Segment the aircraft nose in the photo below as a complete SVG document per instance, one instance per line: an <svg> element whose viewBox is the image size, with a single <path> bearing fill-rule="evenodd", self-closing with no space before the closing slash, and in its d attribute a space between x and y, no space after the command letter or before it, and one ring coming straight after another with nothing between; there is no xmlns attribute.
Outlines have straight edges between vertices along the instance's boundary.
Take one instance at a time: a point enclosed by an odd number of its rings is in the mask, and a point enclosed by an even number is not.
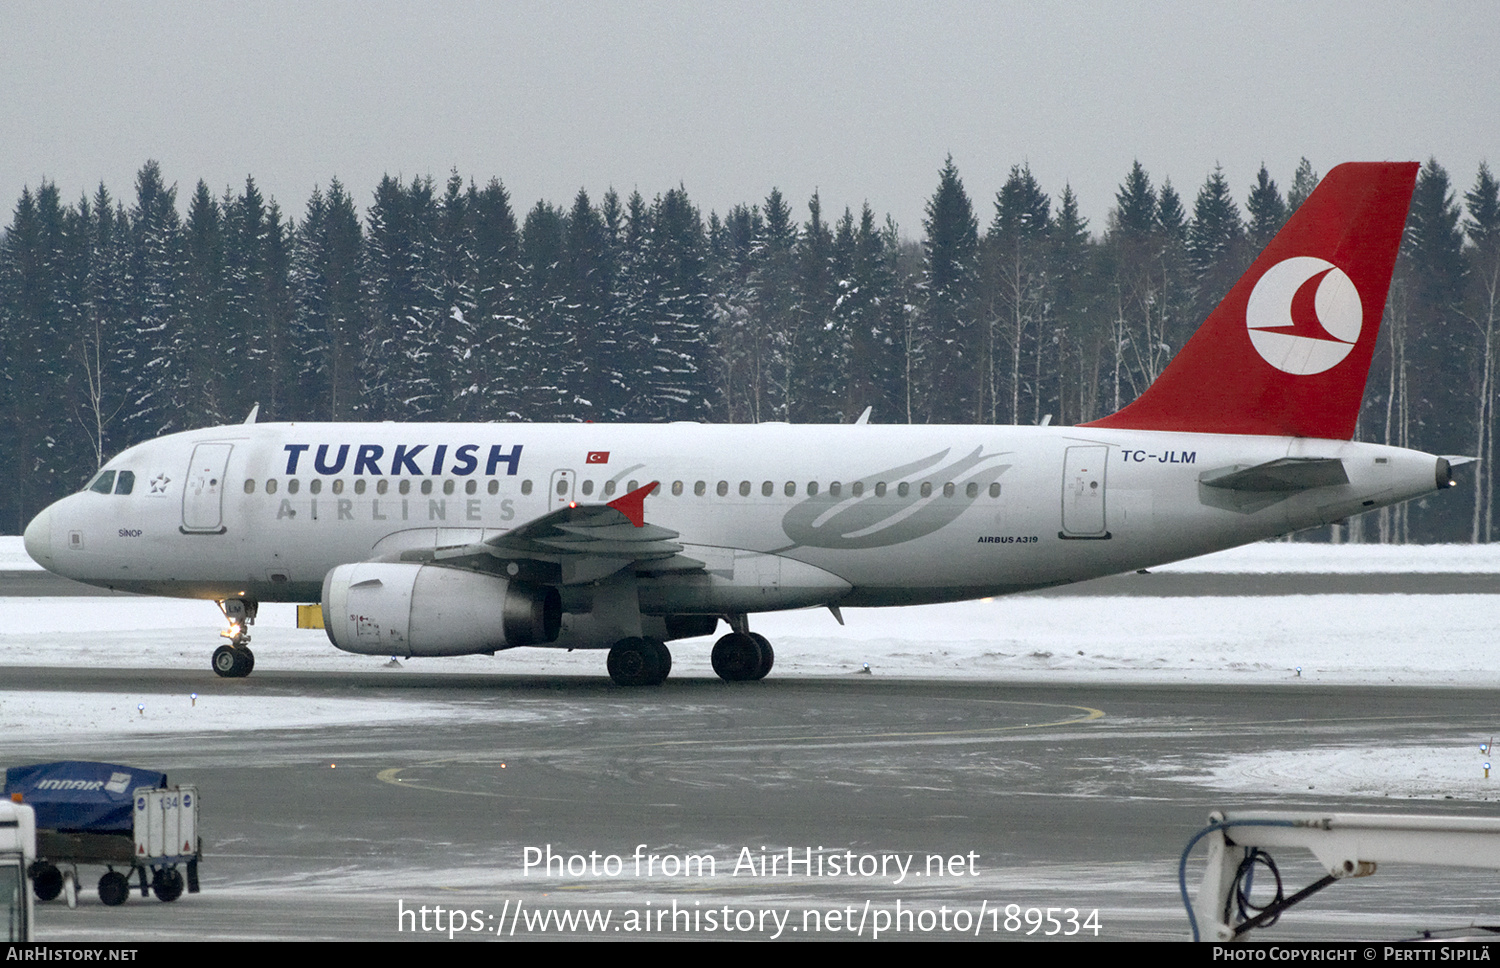
<svg viewBox="0 0 1500 968"><path fill-rule="evenodd" d="M24 546L29 556L44 567L50 568L52 564L52 536L51 522L52 508L48 507L39 513L28 525L24 533Z"/></svg>

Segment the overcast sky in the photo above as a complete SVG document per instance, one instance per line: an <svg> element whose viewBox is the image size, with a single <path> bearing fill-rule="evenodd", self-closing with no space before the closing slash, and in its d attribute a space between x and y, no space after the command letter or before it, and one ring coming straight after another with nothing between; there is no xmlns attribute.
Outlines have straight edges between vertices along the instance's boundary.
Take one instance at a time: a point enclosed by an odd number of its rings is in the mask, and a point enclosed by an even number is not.
<svg viewBox="0 0 1500 968"><path fill-rule="evenodd" d="M366 206L381 175L502 179L520 216L541 197L566 207L581 186L596 200L609 188L653 196L681 183L706 215L781 189L805 219L807 198L817 189L827 215L867 202L915 239L945 156L951 153L985 225L1010 166L1026 162L1053 198L1070 182L1097 233L1134 158L1159 182L1169 176L1188 206L1212 167L1221 163L1241 203L1262 160L1284 191L1302 155L1321 173L1342 160L1439 160L1462 192L1500 148L1500 6L1490 2L1186 3L564 3L76 3L7 1L0 9L0 200L6 224L23 186L55 181L69 202L101 183L130 202L136 170L154 157L184 204L199 178L219 194L250 176L297 219L313 189L337 176Z"/></svg>

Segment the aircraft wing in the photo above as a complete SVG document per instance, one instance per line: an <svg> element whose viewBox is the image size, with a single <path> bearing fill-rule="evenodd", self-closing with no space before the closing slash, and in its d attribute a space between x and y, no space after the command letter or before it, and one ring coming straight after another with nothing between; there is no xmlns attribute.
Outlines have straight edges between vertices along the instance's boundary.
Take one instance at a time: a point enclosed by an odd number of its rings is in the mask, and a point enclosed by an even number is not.
<svg viewBox="0 0 1500 968"><path fill-rule="evenodd" d="M493 572L509 577L549 584L571 585L596 581L631 566L650 572L702 570L704 563L681 555L683 546L675 541L680 533L644 521L644 498L658 485L654 481L607 504L579 504L557 509L507 532L478 542L438 548L431 554L433 563Z"/></svg>

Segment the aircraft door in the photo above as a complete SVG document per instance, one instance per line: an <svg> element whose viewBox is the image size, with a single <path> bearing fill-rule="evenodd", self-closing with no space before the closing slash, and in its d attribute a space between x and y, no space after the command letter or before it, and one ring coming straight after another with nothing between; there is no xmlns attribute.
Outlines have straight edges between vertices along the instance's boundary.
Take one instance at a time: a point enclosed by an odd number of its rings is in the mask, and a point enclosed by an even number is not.
<svg viewBox="0 0 1500 968"><path fill-rule="evenodd" d="M1058 535L1063 538L1105 539L1111 536L1106 530L1105 506L1106 502L1106 474L1108 447L1101 445L1067 447L1065 457L1065 465L1062 486L1062 530Z"/></svg>
<svg viewBox="0 0 1500 968"><path fill-rule="evenodd" d="M554 511L568 506L575 501L576 471L569 469L557 469L552 473L549 490L549 498L548 511Z"/></svg>
<svg viewBox="0 0 1500 968"><path fill-rule="evenodd" d="M227 464L233 445L228 443L204 443L195 446L185 480L183 499L183 515L181 529L184 533L222 533L226 530L222 524L222 502Z"/></svg>

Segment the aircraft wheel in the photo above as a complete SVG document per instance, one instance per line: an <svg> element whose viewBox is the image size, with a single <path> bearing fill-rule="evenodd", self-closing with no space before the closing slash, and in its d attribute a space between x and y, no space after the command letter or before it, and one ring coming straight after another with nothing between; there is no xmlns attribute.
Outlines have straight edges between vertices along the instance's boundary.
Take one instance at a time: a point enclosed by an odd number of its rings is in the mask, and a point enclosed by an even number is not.
<svg viewBox="0 0 1500 968"><path fill-rule="evenodd" d="M129 883L127 878L124 874L110 869L101 877L98 886L98 892L101 902L107 906L118 906L125 902L129 893Z"/></svg>
<svg viewBox="0 0 1500 968"><path fill-rule="evenodd" d="M722 637L715 643L711 655L711 662L716 674L726 681L750 681L758 678L763 662L761 645L749 634L731 632ZM769 672L769 662L765 662L765 669Z"/></svg>
<svg viewBox="0 0 1500 968"><path fill-rule="evenodd" d="M213 670L218 676L226 678L240 678L248 675L253 668L254 662L253 653L247 648L237 648L226 645L220 645L213 654L211 662Z"/></svg>
<svg viewBox="0 0 1500 968"><path fill-rule="evenodd" d="M179 898L184 891L184 880L181 874L174 868L159 868L154 873L152 881L152 890L160 901L169 903Z"/></svg>
<svg viewBox="0 0 1500 968"><path fill-rule="evenodd" d="M618 641L610 650L607 661L607 668L613 681L620 686L643 686L660 684L665 678L664 664L657 648L653 647L652 640L636 637L630 637ZM666 651L664 644L659 646L661 652Z"/></svg>
<svg viewBox="0 0 1500 968"><path fill-rule="evenodd" d="M757 633L752 632L748 635L757 642L760 652L760 662L759 667L755 675L750 678L753 680L759 680L765 678L774 665L774 651L770 642L763 636Z"/></svg>
<svg viewBox="0 0 1500 968"><path fill-rule="evenodd" d="M63 890L63 877L61 871L54 865L46 861L39 861L32 864L30 874L34 893L37 899L44 902L54 900Z"/></svg>
<svg viewBox="0 0 1500 968"><path fill-rule="evenodd" d="M659 677L654 684L659 684L667 679L672 667L672 655L665 642L654 638L646 638L645 640L648 644L657 654L659 669Z"/></svg>

